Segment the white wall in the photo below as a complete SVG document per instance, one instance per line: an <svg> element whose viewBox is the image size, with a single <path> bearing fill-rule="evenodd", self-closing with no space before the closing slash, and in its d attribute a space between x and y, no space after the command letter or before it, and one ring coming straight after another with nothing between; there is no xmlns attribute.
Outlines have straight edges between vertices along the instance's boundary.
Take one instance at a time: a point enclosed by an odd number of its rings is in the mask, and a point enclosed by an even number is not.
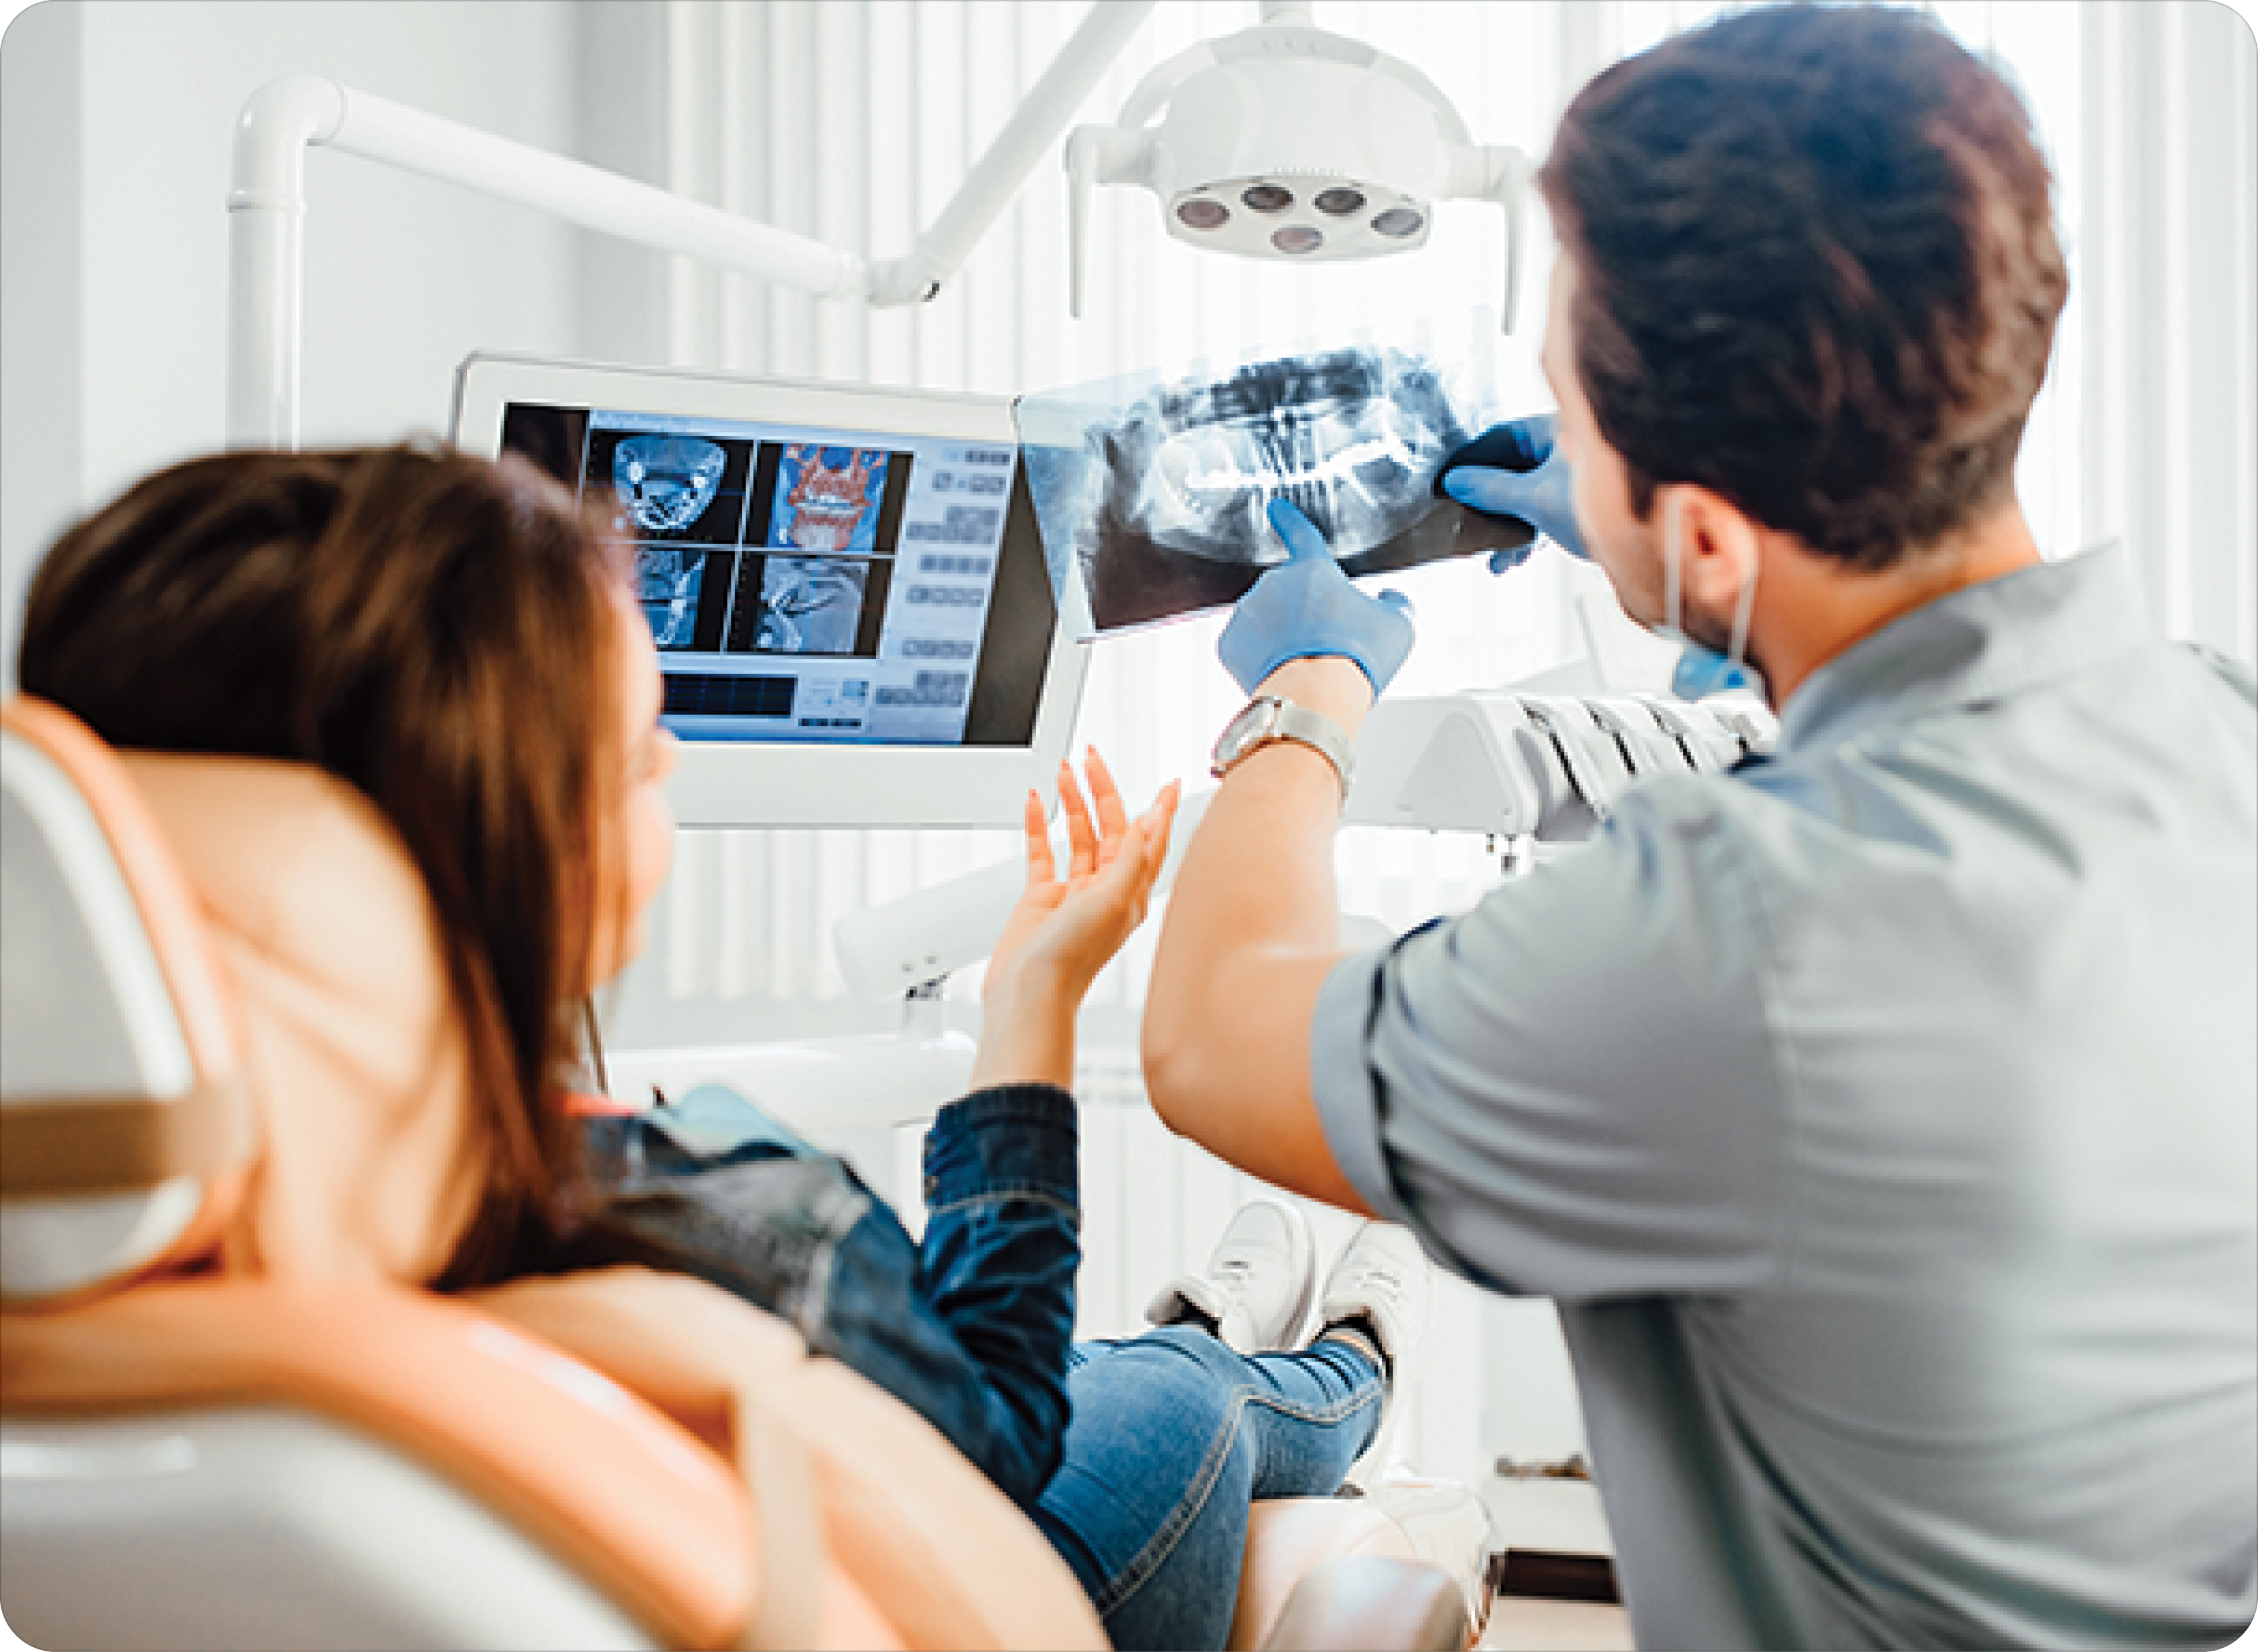
<svg viewBox="0 0 2258 1652"><path fill-rule="evenodd" d="M2089 539L2123 541L2140 566L2149 620L2165 632L2258 663L2258 42L2249 20L2212 0L2143 0L2083 9L2088 162L2083 230L2087 276L2104 301L2085 305L2083 339L2086 381L2079 472Z"/></svg>
<svg viewBox="0 0 2258 1652"><path fill-rule="evenodd" d="M12 687L21 591L35 553L79 507L81 314L78 96L82 21L75 7L49 4L18 15L0 44L0 653L5 653L4 684Z"/></svg>
<svg viewBox="0 0 2258 1652"><path fill-rule="evenodd" d="M11 681L22 587L38 556L61 525L151 468L217 446L222 440L230 131L245 97L270 77L307 71L526 141L571 151L577 138L583 22L605 12L563 0L49 0L17 18L0 49L5 90L0 132L0 207L4 207L4 352L0 352L0 626ZM309 160L304 427L308 444L379 440L444 429L455 362L475 347L572 354L582 346L577 258L586 238L550 220L318 149Z"/></svg>

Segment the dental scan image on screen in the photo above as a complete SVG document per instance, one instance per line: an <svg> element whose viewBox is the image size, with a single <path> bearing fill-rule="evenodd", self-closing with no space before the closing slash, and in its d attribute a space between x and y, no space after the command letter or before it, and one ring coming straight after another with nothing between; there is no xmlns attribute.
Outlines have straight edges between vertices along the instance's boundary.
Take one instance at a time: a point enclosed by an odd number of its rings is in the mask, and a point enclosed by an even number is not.
<svg viewBox="0 0 2258 1652"><path fill-rule="evenodd" d="M789 654L851 654L860 626L869 575L869 564L841 557L792 557L770 556L763 560L760 596L760 616L753 646L757 651Z"/></svg>
<svg viewBox="0 0 2258 1652"><path fill-rule="evenodd" d="M1032 507L1019 489L1016 535L1012 517L1019 464L1016 447L939 438L511 403L504 411L502 443L573 487L633 549L635 592L660 654L664 683L664 722L686 740L948 746L1024 745L1031 738L1055 614Z"/></svg>
<svg viewBox="0 0 2258 1652"><path fill-rule="evenodd" d="M625 438L613 450L613 477L618 501L644 533L664 535L687 531L705 517L717 498L730 454L721 444L699 438L644 435Z"/></svg>
<svg viewBox="0 0 2258 1652"><path fill-rule="evenodd" d="M705 554L671 548L645 545L638 547L636 557L636 578L638 598L657 647L664 652L692 647L695 620L703 584Z"/></svg>
<svg viewBox="0 0 2258 1652"><path fill-rule="evenodd" d="M780 459L778 495L770 538L773 544L828 551L867 553L875 548L879 503L885 483L890 455L883 451L861 450L801 443L786 446Z"/></svg>

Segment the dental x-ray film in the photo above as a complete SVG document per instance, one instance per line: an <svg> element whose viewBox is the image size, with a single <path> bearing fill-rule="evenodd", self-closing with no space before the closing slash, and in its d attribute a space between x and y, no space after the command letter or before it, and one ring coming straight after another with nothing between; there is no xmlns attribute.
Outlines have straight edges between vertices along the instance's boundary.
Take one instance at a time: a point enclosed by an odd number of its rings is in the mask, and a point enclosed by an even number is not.
<svg viewBox="0 0 2258 1652"><path fill-rule="evenodd" d="M1234 603L1286 551L1266 520L1271 499L1290 499L1323 533L1352 577L1527 544L1535 535L1526 525L1475 514L1440 493L1434 482L1442 461L1480 429L1481 421L1424 358L1377 346L1260 362L1227 373L1163 384L1128 381L1022 399L1021 431L1047 555L1062 599L1078 579L1085 635L1111 632Z"/></svg>

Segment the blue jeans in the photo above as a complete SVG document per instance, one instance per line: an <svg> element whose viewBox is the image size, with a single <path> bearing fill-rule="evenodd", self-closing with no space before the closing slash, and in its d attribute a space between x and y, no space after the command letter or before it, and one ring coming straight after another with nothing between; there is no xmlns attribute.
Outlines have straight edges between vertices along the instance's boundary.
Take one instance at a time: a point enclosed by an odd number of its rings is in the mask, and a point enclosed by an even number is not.
<svg viewBox="0 0 2258 1652"><path fill-rule="evenodd" d="M1377 1430L1384 1390L1370 1360L1344 1343L1321 1342L1306 1351L1241 1356L1204 1329L1179 1325L1160 1329L1126 1341L1076 1344L1068 1380L1072 1408L1061 1466L1033 1511L1035 1521L1084 1585L1115 1648L1223 1648L1232 1621L1253 1500L1331 1494Z"/></svg>
<svg viewBox="0 0 2258 1652"><path fill-rule="evenodd" d="M920 1412L1036 1521L1088 1591L1116 1648L1222 1648L1229 1627L1252 1498L1331 1494L1376 1430L1383 1388L1370 1361L1343 1344L1246 1358L1204 1330L1175 1326L1123 1342L1072 1344L1075 1274L1079 1264L1076 1108L1069 1095L1044 1085L980 1091L941 1110L925 1143L923 1194L929 1215L921 1244L837 1158L820 1153L730 1091L710 1086L648 1114L586 1120L586 1143L606 1202L563 1258L572 1268L630 1262L699 1275L792 1321L814 1351L841 1359Z"/></svg>

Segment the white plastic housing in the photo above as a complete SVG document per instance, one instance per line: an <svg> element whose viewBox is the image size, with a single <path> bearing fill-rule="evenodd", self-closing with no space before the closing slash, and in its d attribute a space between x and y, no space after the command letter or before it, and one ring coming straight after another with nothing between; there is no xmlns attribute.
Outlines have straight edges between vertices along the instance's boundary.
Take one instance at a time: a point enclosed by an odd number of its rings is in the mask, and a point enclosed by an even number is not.
<svg viewBox="0 0 2258 1652"><path fill-rule="evenodd" d="M1080 316L1090 192L1097 183L1133 183L1154 191L1169 235L1199 249L1291 262L1331 262L1413 251L1428 242L1437 202L1447 199L1491 200L1507 212L1507 276L1502 326L1511 331L1520 280L1522 205L1529 165L1517 149L1473 145L1453 106L1422 73L1399 60L1285 16L1225 39L1198 45L1154 69L1124 107L1118 126L1077 128L1064 154L1070 180L1071 310Z"/></svg>
<svg viewBox="0 0 2258 1652"><path fill-rule="evenodd" d="M1505 690L1470 691L1435 698L1384 698L1374 706L1360 738L1355 783L1343 817L1347 823L1531 837L1557 843L1580 840L1603 821L1625 787L1649 775L1712 773L1771 748L1777 727L1758 707L1727 715L1724 702L1699 705L1644 695L1559 695Z"/></svg>
<svg viewBox="0 0 2258 1652"><path fill-rule="evenodd" d="M1447 190L1455 148L1440 111L1411 85L1373 67L1302 57L1267 56L1218 65L1179 87L1154 139L1150 176L1168 234L1191 245L1246 256L1326 261L1380 256L1416 249L1429 239L1434 202ZM1215 228L1197 228L1187 220L1197 202L1229 215ZM1323 238L1308 252L1294 252L1273 238L1310 231ZM1267 189L1289 198L1269 209L1248 202ZM1320 209L1337 195L1361 198L1345 212ZM1402 233L1382 234L1374 224L1402 225L1409 217Z"/></svg>

